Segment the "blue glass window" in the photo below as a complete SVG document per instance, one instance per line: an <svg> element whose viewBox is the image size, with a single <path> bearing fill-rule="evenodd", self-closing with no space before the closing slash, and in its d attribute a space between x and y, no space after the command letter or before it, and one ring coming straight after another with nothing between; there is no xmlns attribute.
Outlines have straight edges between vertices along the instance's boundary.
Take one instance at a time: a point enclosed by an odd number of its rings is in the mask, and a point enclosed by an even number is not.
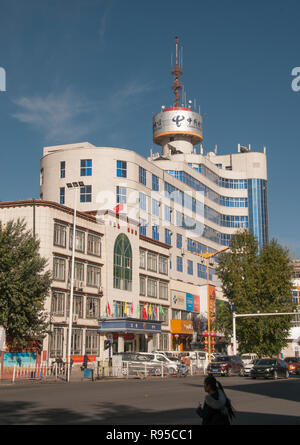
<svg viewBox="0 0 300 445"><path fill-rule="evenodd" d="M159 234L158 227L157 225L153 225L152 228L152 237L153 239L158 241L159 239Z"/></svg>
<svg viewBox="0 0 300 445"><path fill-rule="evenodd" d="M165 243L169 245L171 245L171 231L169 229L165 229Z"/></svg>
<svg viewBox="0 0 300 445"><path fill-rule="evenodd" d="M81 160L80 163L80 175L83 176L92 176L92 160L90 159L86 160Z"/></svg>
<svg viewBox="0 0 300 445"><path fill-rule="evenodd" d="M139 193L139 208L146 211L147 209L147 204L146 195L144 193L140 192Z"/></svg>
<svg viewBox="0 0 300 445"><path fill-rule="evenodd" d="M60 189L60 204L65 204L65 189L66 188L62 187Z"/></svg>
<svg viewBox="0 0 300 445"><path fill-rule="evenodd" d="M187 272L189 275L193 275L193 261L189 260L187 262Z"/></svg>
<svg viewBox="0 0 300 445"><path fill-rule="evenodd" d="M117 204L122 203L120 202L126 203L127 201L127 191L126 187L117 186L116 189L116 200Z"/></svg>
<svg viewBox="0 0 300 445"><path fill-rule="evenodd" d="M160 204L158 200L152 199L152 214L156 216L159 216L159 208Z"/></svg>
<svg viewBox="0 0 300 445"><path fill-rule="evenodd" d="M117 160L117 164L116 162L117 167L116 174L117 172L117 177L127 177L127 162L125 161Z"/></svg>
<svg viewBox="0 0 300 445"><path fill-rule="evenodd" d="M146 170L144 168L140 167L139 168L139 183L144 184L142 185L146 185Z"/></svg>
<svg viewBox="0 0 300 445"><path fill-rule="evenodd" d="M152 174L152 190L155 191L159 191L159 179L156 175Z"/></svg>
<svg viewBox="0 0 300 445"><path fill-rule="evenodd" d="M141 218L139 220L140 225L139 230L140 235L146 236L147 225L147 221L145 219Z"/></svg>
<svg viewBox="0 0 300 445"><path fill-rule="evenodd" d="M182 247L182 236L181 234L177 234L177 240L176 244L177 248L181 249Z"/></svg>
<svg viewBox="0 0 300 445"><path fill-rule="evenodd" d="M177 257L177 271L179 272L183 272L183 261L182 257Z"/></svg>
<svg viewBox="0 0 300 445"><path fill-rule="evenodd" d="M65 178L65 165L66 165L65 161L61 161L60 164L60 178Z"/></svg>
<svg viewBox="0 0 300 445"><path fill-rule="evenodd" d="M80 187L80 202L85 203L92 202L92 186L90 185L86 185L88 186L84 186Z"/></svg>

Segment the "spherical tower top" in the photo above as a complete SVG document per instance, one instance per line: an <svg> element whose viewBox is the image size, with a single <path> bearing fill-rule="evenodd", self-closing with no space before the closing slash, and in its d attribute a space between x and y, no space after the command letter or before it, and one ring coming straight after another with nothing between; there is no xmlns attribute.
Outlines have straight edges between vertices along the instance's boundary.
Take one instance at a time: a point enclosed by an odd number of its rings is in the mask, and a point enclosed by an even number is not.
<svg viewBox="0 0 300 445"><path fill-rule="evenodd" d="M179 78L182 74L183 70L182 48L180 57L178 50L178 37L175 38L176 48L176 61L175 66L172 66L171 71L174 78L172 86L175 95L174 106L170 108L162 107L162 111L153 117L153 142L163 147L163 155L170 155L170 143L175 152L188 153L193 153L193 146L199 144L202 140L202 119L201 114L192 109L192 103L190 100L187 106L179 106L180 97L180 93L182 86L179 82ZM185 102L184 97L182 102Z"/></svg>

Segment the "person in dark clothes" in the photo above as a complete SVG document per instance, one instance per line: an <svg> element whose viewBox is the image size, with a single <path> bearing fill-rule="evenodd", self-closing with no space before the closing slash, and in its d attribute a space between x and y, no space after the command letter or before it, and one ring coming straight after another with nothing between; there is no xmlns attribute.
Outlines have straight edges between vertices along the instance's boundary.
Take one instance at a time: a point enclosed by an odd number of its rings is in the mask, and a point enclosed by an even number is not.
<svg viewBox="0 0 300 445"><path fill-rule="evenodd" d="M235 415L229 399L228 399L220 382L218 382L213 376L209 376L205 378L204 385L205 392L207 393L204 404L202 409L201 404L197 408L196 412L202 419L202 425L230 425L232 419Z"/></svg>
<svg viewBox="0 0 300 445"><path fill-rule="evenodd" d="M87 354L85 354L83 360L83 369L86 369L88 364L89 359Z"/></svg>

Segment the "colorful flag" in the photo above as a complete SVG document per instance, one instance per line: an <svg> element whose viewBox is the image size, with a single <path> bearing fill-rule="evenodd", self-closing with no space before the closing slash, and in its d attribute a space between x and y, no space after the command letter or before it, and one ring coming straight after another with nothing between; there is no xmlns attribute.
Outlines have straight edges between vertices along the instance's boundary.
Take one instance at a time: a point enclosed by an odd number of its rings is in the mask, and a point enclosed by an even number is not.
<svg viewBox="0 0 300 445"><path fill-rule="evenodd" d="M147 318L147 316L146 305L144 305L143 310L143 315L142 317L145 321Z"/></svg>
<svg viewBox="0 0 300 445"><path fill-rule="evenodd" d="M117 317L118 313L118 306L116 301L115 303L115 314Z"/></svg>
<svg viewBox="0 0 300 445"><path fill-rule="evenodd" d="M127 303L125 300L124 313L126 316L127 314Z"/></svg>
<svg viewBox="0 0 300 445"><path fill-rule="evenodd" d="M148 313L150 316L152 312L151 308L151 304L150 303L148 309Z"/></svg>
<svg viewBox="0 0 300 445"><path fill-rule="evenodd" d="M124 202L122 201L114 207L114 211L117 213L120 213L118 212L122 211L124 206L123 207Z"/></svg>
<svg viewBox="0 0 300 445"><path fill-rule="evenodd" d="M132 315L133 313L133 303L131 303L131 308L130 311Z"/></svg>
<svg viewBox="0 0 300 445"><path fill-rule="evenodd" d="M155 313L157 320L158 318L158 312L157 305L155 305Z"/></svg>
<svg viewBox="0 0 300 445"><path fill-rule="evenodd" d="M107 310L109 317L111 315L111 311L110 306L108 301L107 306Z"/></svg>
<svg viewBox="0 0 300 445"><path fill-rule="evenodd" d="M155 305L153 305L152 308L152 315L155 319L156 318L155 309Z"/></svg>
<svg viewBox="0 0 300 445"><path fill-rule="evenodd" d="M164 310L162 306L160 306L160 313L163 317L165 314Z"/></svg>

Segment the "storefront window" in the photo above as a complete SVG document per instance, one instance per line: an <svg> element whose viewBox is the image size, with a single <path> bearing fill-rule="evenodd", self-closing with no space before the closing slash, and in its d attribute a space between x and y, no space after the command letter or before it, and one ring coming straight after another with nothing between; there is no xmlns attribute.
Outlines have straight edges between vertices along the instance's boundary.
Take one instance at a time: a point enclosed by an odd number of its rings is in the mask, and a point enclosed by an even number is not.
<svg viewBox="0 0 300 445"><path fill-rule="evenodd" d="M120 234L117 238L115 243L114 252L114 288L131 291L132 286L132 251L131 246L129 240L125 234Z"/></svg>

